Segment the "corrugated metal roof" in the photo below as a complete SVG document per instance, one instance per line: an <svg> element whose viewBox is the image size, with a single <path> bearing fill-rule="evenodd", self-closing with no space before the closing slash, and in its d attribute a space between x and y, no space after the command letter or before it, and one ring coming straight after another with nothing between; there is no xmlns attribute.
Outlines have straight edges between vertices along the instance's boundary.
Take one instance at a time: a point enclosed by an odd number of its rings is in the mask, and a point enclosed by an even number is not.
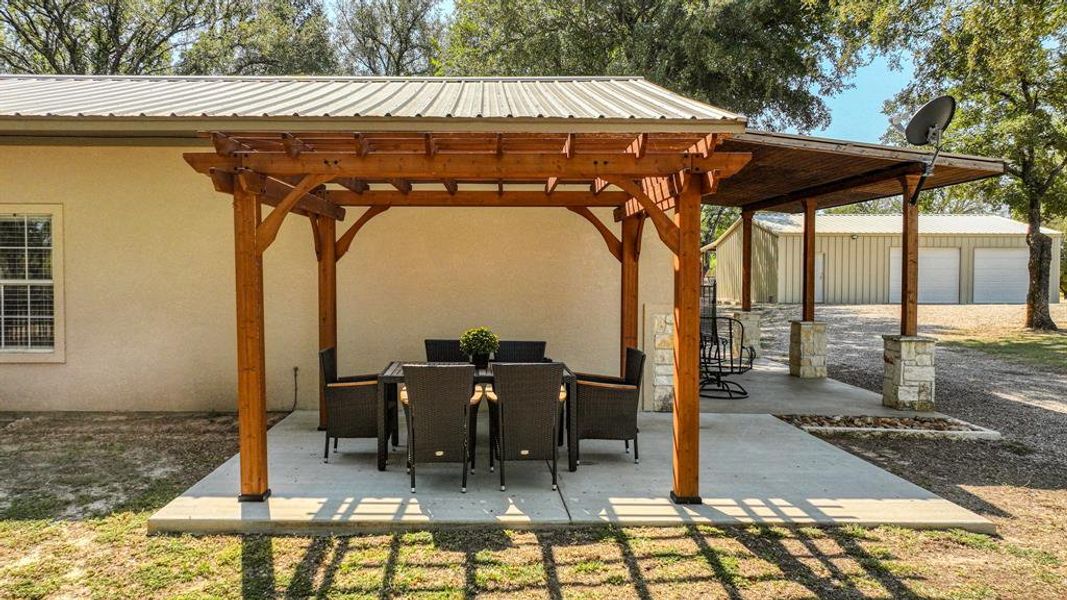
<svg viewBox="0 0 1067 600"><path fill-rule="evenodd" d="M652 120L745 123L742 116L681 96L638 77L496 78L264 77L92 76L4 75L0 77L0 117L215 118L313 118L484 119L605 120Z"/></svg>
<svg viewBox="0 0 1067 600"><path fill-rule="evenodd" d="M1024 236L1027 232L1027 224L996 215L948 215L930 214L919 216L919 231L923 234L966 235L1007 234ZM816 234L900 234L902 230L902 219L900 215L816 215ZM755 222L774 233L785 234L798 234L803 232L804 217L800 214L768 213L757 213L754 217ZM1043 232L1049 234L1060 233L1052 229L1042 228Z"/></svg>

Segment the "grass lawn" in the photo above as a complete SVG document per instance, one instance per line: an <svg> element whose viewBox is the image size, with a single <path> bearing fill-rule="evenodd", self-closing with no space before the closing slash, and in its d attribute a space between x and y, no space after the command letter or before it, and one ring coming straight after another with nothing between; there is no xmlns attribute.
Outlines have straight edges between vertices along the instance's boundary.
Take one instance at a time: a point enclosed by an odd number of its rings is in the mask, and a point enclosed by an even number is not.
<svg viewBox="0 0 1067 600"><path fill-rule="evenodd" d="M144 531L149 514L235 452L236 426L227 415L0 415L0 598L90 597L111 598L319 597L376 598L546 597L551 598L791 598L830 597L1061 598L1067 595L1067 558L1060 537L1024 534L1005 539L957 531L921 532L892 528L595 528L589 529L432 531L319 538L246 536L148 536Z"/></svg>
<svg viewBox="0 0 1067 600"><path fill-rule="evenodd" d="M946 345L953 345L977 350L1009 360L1022 363L1033 364L1061 372L1067 372L1067 331L1059 331L1038 333L1020 329L1008 332L997 330L984 334L973 331L965 331L943 335L940 342Z"/></svg>

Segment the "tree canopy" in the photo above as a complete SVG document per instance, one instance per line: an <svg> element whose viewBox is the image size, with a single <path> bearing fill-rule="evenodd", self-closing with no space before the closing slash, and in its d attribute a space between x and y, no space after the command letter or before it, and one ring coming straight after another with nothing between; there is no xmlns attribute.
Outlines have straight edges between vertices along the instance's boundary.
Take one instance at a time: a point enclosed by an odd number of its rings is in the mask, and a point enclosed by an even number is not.
<svg viewBox="0 0 1067 600"><path fill-rule="evenodd" d="M1007 176L949 190L949 197L970 194L989 204L1004 204L1029 223L1030 283L1027 299L1027 327L1047 329L1056 328L1048 311L1049 266L1051 259L1051 239L1039 231L1044 218L1067 214L1067 56L1064 45L1067 40L1067 4L1059 0L832 0L846 57L882 52L895 58L908 57L915 66L914 80L885 105L887 114L907 115L927 99L942 93L952 94L960 101L953 127L945 138L947 150L1006 158L1008 165Z"/></svg>
<svg viewBox="0 0 1067 600"><path fill-rule="evenodd" d="M337 5L338 21L336 28L338 45L345 71L355 74L389 76L434 75L436 57L439 53L446 21L439 9L439 0L340 0Z"/></svg>
<svg viewBox="0 0 1067 600"><path fill-rule="evenodd" d="M601 2L575 2L571 0L458 0L440 68L444 73L462 75L640 75L683 94L750 116L757 125L806 131L828 125L830 116L823 98L842 90L853 66L834 39L832 19L824 4L793 0L605 0Z"/></svg>
<svg viewBox="0 0 1067 600"><path fill-rule="evenodd" d="M331 74L338 68L330 32L330 25L322 0L253 0L236 3L202 32L188 50L183 53L177 66L177 71L186 74L273 75Z"/></svg>

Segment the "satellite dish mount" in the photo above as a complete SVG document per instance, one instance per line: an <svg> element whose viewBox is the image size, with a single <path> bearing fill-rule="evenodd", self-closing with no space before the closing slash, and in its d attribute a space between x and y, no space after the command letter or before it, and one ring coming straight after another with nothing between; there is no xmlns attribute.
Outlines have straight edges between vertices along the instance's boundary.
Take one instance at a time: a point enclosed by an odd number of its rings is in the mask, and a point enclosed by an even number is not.
<svg viewBox="0 0 1067 600"><path fill-rule="evenodd" d="M956 106L956 101L952 96L944 95L933 99L920 108L911 118L904 131L908 143L918 146L933 146L934 150L928 159L924 160L925 168L912 195L908 200L911 204L915 204L925 181L934 171L935 162L942 148L942 137L953 118Z"/></svg>

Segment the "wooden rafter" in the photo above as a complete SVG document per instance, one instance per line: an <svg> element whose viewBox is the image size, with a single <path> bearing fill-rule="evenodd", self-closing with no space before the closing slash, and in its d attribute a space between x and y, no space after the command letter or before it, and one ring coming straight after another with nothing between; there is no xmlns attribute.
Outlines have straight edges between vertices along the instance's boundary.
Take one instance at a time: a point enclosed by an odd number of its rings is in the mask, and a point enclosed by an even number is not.
<svg viewBox="0 0 1067 600"><path fill-rule="evenodd" d="M203 174L213 167L231 171L243 167L274 176L287 176L312 174L382 180L401 178L417 181L439 181L445 178L476 181L546 181L550 176L565 180L592 180L607 174L635 179L649 177L660 177L688 168L698 173L719 169L721 177L728 177L745 166L751 158L750 153L731 153L717 152L706 158L667 154L648 155L640 159L628 154L578 154L569 159L563 154L551 155L529 154L480 155L438 154L430 158L422 154L405 154L389 155L374 153L361 157L357 154L313 152L292 159L283 153L252 153L234 157L222 157L214 153L189 153L184 156L188 163Z"/></svg>
<svg viewBox="0 0 1067 600"><path fill-rule="evenodd" d="M599 177L594 179L593 183L591 185L591 191L594 195L599 194L602 192L610 185L608 181Z"/></svg>
<svg viewBox="0 0 1067 600"><path fill-rule="evenodd" d="M369 185L365 180L348 177L343 177L339 178L335 178L332 182L341 186L358 194L362 194L369 189Z"/></svg>
<svg viewBox="0 0 1067 600"><path fill-rule="evenodd" d="M282 133L282 141L286 154L294 159L306 150L312 150L313 148L305 143L298 137L290 133Z"/></svg>
<svg viewBox="0 0 1067 600"><path fill-rule="evenodd" d="M335 254L336 260L342 258L348 251L356 235L368 221L379 214L388 210L389 206L372 206L366 210L352 226L337 240Z"/></svg>
<svg viewBox="0 0 1067 600"><path fill-rule="evenodd" d="M558 185L559 181L559 177L549 177L546 182L545 189L545 194L549 195L553 193Z"/></svg>
<svg viewBox="0 0 1067 600"><path fill-rule="evenodd" d="M409 180L398 178L390 179L389 183L398 191L402 194L406 195L412 192L412 184Z"/></svg>
<svg viewBox="0 0 1067 600"><path fill-rule="evenodd" d="M583 217L595 227L605 241L609 251L617 260L622 261L623 257L622 252L622 243L615 235L589 208L582 206L567 207L568 210Z"/></svg>
<svg viewBox="0 0 1067 600"><path fill-rule="evenodd" d="M262 253L269 247L276 237L287 215L308 192L328 180L330 176L307 174L299 184L292 188L271 212L257 227L256 240L256 247L258 252Z"/></svg>
<svg viewBox="0 0 1067 600"><path fill-rule="evenodd" d="M442 184L446 190L449 194L454 196L458 191L458 183L453 179L443 179Z"/></svg>
<svg viewBox="0 0 1067 600"><path fill-rule="evenodd" d="M426 156L432 156L436 154L437 150L436 144L433 137L432 133L425 133L424 138L425 152Z"/></svg>
<svg viewBox="0 0 1067 600"><path fill-rule="evenodd" d="M645 191L641 186L637 185L634 181L624 178L608 177L608 181L631 195L648 215L656 229L659 237L672 252L677 254L679 247L679 231L677 226Z"/></svg>
<svg viewBox="0 0 1067 600"><path fill-rule="evenodd" d="M405 195L397 191L385 190L369 190L359 194L345 190L326 190L325 197L329 203L341 206L414 206L431 207L436 206L475 207L480 206L549 207L585 206L616 207L628 200L631 196L625 191L605 191L597 195L584 191L557 190L549 195L541 190L511 190L505 187L502 193L498 190L462 190L454 194L447 190L433 190L417 189Z"/></svg>
<svg viewBox="0 0 1067 600"><path fill-rule="evenodd" d="M827 183L796 190L789 193L747 204L743 206L743 210L766 210L800 203L803 199L814 198L884 181L897 179L902 176L921 173L924 167L921 163L915 161L910 163L899 163L883 169L841 179Z"/></svg>
<svg viewBox="0 0 1067 600"><path fill-rule="evenodd" d="M648 140L648 133L642 133L637 135L632 144L628 147L627 152L634 154L638 158L642 158L646 155Z"/></svg>
<svg viewBox="0 0 1067 600"><path fill-rule="evenodd" d="M562 154L567 158L570 159L574 157L574 147L575 133L568 133L562 150Z"/></svg>

